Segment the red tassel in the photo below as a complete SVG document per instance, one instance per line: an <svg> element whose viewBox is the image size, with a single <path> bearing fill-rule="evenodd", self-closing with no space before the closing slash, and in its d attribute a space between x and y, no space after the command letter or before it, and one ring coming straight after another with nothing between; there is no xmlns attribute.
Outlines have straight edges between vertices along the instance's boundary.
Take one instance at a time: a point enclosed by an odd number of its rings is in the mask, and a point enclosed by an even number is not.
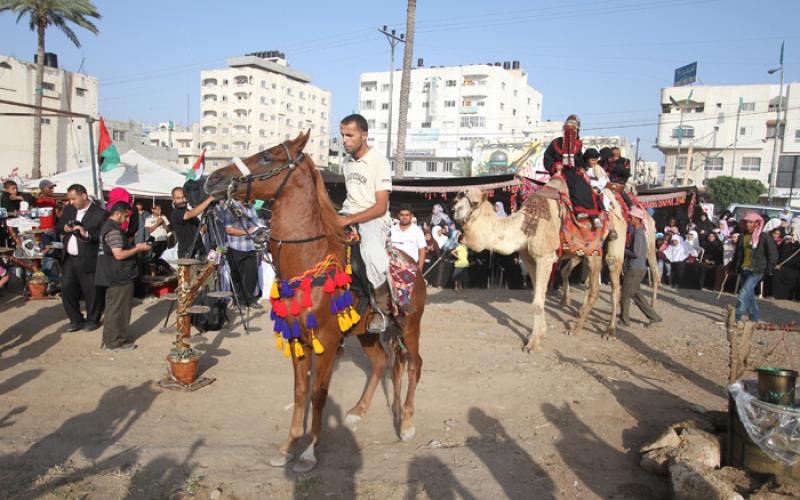
<svg viewBox="0 0 800 500"><path fill-rule="evenodd" d="M311 308L313 305L311 293L311 290L304 290L301 302L301 307L304 308Z"/></svg>
<svg viewBox="0 0 800 500"><path fill-rule="evenodd" d="M337 272L335 276L335 283L336 287L340 288L344 288L348 283L347 281L347 277L346 273L341 272Z"/></svg>
<svg viewBox="0 0 800 500"><path fill-rule="evenodd" d="M309 275L307 277L303 279L299 287L301 290L307 293L310 293L312 286L312 279Z"/></svg>
<svg viewBox="0 0 800 500"><path fill-rule="evenodd" d="M285 318L286 318L288 313L287 308L285 303L281 301L275 301L273 304L273 309L278 317Z"/></svg>
<svg viewBox="0 0 800 500"><path fill-rule="evenodd" d="M328 275L328 277L323 286L323 291L326 293L332 293L335 291L336 285L334 281L330 275Z"/></svg>
<svg viewBox="0 0 800 500"><path fill-rule="evenodd" d="M301 309L300 310L300 305L294 297L291 302L291 314L296 317L299 316Z"/></svg>

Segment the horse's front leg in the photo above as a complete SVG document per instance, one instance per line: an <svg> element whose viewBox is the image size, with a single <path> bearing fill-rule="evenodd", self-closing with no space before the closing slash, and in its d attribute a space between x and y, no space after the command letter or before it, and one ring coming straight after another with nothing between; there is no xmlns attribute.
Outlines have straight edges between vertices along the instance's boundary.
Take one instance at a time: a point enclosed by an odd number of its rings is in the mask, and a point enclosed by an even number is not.
<svg viewBox="0 0 800 500"><path fill-rule="evenodd" d="M374 395L378 385L383 376L387 363L387 355L381 343L378 335L367 333L358 336L359 341L370 362L372 369L372 373L359 401L353 408L348 411L345 420L345 424L352 430L356 430L364 415L371 404Z"/></svg>
<svg viewBox="0 0 800 500"><path fill-rule="evenodd" d="M284 467L294 458L292 450L296 441L303 436L303 429L305 414L305 407L308 394L309 380L309 376L311 365L311 358L307 354L303 359L299 360L292 354L292 360L294 371L294 406L288 440L281 446L277 455L271 458L270 465L277 467Z"/></svg>
<svg viewBox="0 0 800 500"><path fill-rule="evenodd" d="M292 470L297 473L303 473L311 471L317 464L317 459L315 455L315 446L320 441L323 413L326 402L337 351L335 344L330 346L326 345L324 353L316 357L317 363L315 374L314 385L311 396L312 410L312 416L311 431L312 441L299 457ZM307 356L314 355L309 352Z"/></svg>

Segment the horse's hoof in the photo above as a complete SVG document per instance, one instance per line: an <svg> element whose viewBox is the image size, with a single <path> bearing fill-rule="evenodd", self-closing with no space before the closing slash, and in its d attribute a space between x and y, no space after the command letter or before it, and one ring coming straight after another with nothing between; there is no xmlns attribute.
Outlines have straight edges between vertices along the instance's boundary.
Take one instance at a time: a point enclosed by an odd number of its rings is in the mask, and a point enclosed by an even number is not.
<svg viewBox="0 0 800 500"><path fill-rule="evenodd" d="M416 435L416 431L415 426L411 426L409 429L401 430L400 435L401 440L404 442L410 441L410 440L414 439Z"/></svg>
<svg viewBox="0 0 800 500"><path fill-rule="evenodd" d="M345 418L345 424L347 428L354 432L356 431L359 425L362 420L362 417L357 415L351 414L347 414Z"/></svg>
<svg viewBox="0 0 800 500"><path fill-rule="evenodd" d="M568 336L572 336L572 331L568 329L563 333Z"/></svg>
<svg viewBox="0 0 800 500"><path fill-rule="evenodd" d="M270 466L278 468L283 468L287 466L293 459L293 455L288 453L284 453L280 452L279 454L271 458L269 462Z"/></svg>
<svg viewBox="0 0 800 500"><path fill-rule="evenodd" d="M314 446L310 445L302 454L292 468L292 471L296 473L305 473L309 472L315 468L317 464L317 460L314 454Z"/></svg>

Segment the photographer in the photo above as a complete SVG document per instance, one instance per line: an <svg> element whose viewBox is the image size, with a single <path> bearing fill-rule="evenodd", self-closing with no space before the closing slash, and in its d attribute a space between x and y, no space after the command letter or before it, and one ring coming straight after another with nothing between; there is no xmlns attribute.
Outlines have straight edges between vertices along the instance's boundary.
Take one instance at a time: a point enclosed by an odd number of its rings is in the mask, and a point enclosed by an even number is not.
<svg viewBox="0 0 800 500"><path fill-rule="evenodd" d="M259 228L257 223L258 219L254 209L239 202L233 202L223 213L224 230L227 235L227 252L229 259L232 280L234 280L240 303L245 304L252 309L261 309L256 292L258 284L258 260L251 235Z"/></svg>
<svg viewBox="0 0 800 500"><path fill-rule="evenodd" d="M106 351L125 351L135 349L136 345L131 342L127 336L131 313L134 282L138 275L136 254L150 251L151 247L146 243L140 243L132 246L129 238L125 237L122 227L130 218L133 211L130 205L123 201L118 201L110 209L110 215L103 225L100 235L100 252L97 258L96 285L105 287L106 305L106 314L103 331L102 349Z"/></svg>
<svg viewBox="0 0 800 500"><path fill-rule="evenodd" d="M93 330L98 329L104 306L104 290L95 286L95 274L99 244L100 231L108 216L107 212L90 201L85 187L79 184L69 186L67 196L69 201L56 225L56 233L62 240L64 250L62 254L62 281L61 286L63 306L70 320L68 331L72 332L80 329ZM86 304L86 319L81 312L79 302L82 295Z"/></svg>
<svg viewBox="0 0 800 500"><path fill-rule="evenodd" d="M200 221L198 217L216 200L213 196L209 196L198 205L190 210L188 207L188 203L184 193L184 189L180 187L174 187L172 193L173 205L174 209L171 215L171 222L175 232L178 245L178 254L179 258L193 258L198 255L203 253L202 239L198 235L200 227Z"/></svg>

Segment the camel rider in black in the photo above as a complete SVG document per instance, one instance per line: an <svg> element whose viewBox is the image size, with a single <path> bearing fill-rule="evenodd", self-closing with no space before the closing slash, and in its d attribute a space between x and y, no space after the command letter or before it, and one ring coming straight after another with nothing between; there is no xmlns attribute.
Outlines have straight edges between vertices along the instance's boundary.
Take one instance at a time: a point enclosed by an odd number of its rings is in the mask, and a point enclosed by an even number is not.
<svg viewBox="0 0 800 500"><path fill-rule="evenodd" d="M632 201L625 191L624 188L631 174L630 167L630 160L621 156L621 151L618 147L614 147L609 150L610 155L603 166L605 169L611 183L620 185L620 194L629 209L632 205Z"/></svg>

